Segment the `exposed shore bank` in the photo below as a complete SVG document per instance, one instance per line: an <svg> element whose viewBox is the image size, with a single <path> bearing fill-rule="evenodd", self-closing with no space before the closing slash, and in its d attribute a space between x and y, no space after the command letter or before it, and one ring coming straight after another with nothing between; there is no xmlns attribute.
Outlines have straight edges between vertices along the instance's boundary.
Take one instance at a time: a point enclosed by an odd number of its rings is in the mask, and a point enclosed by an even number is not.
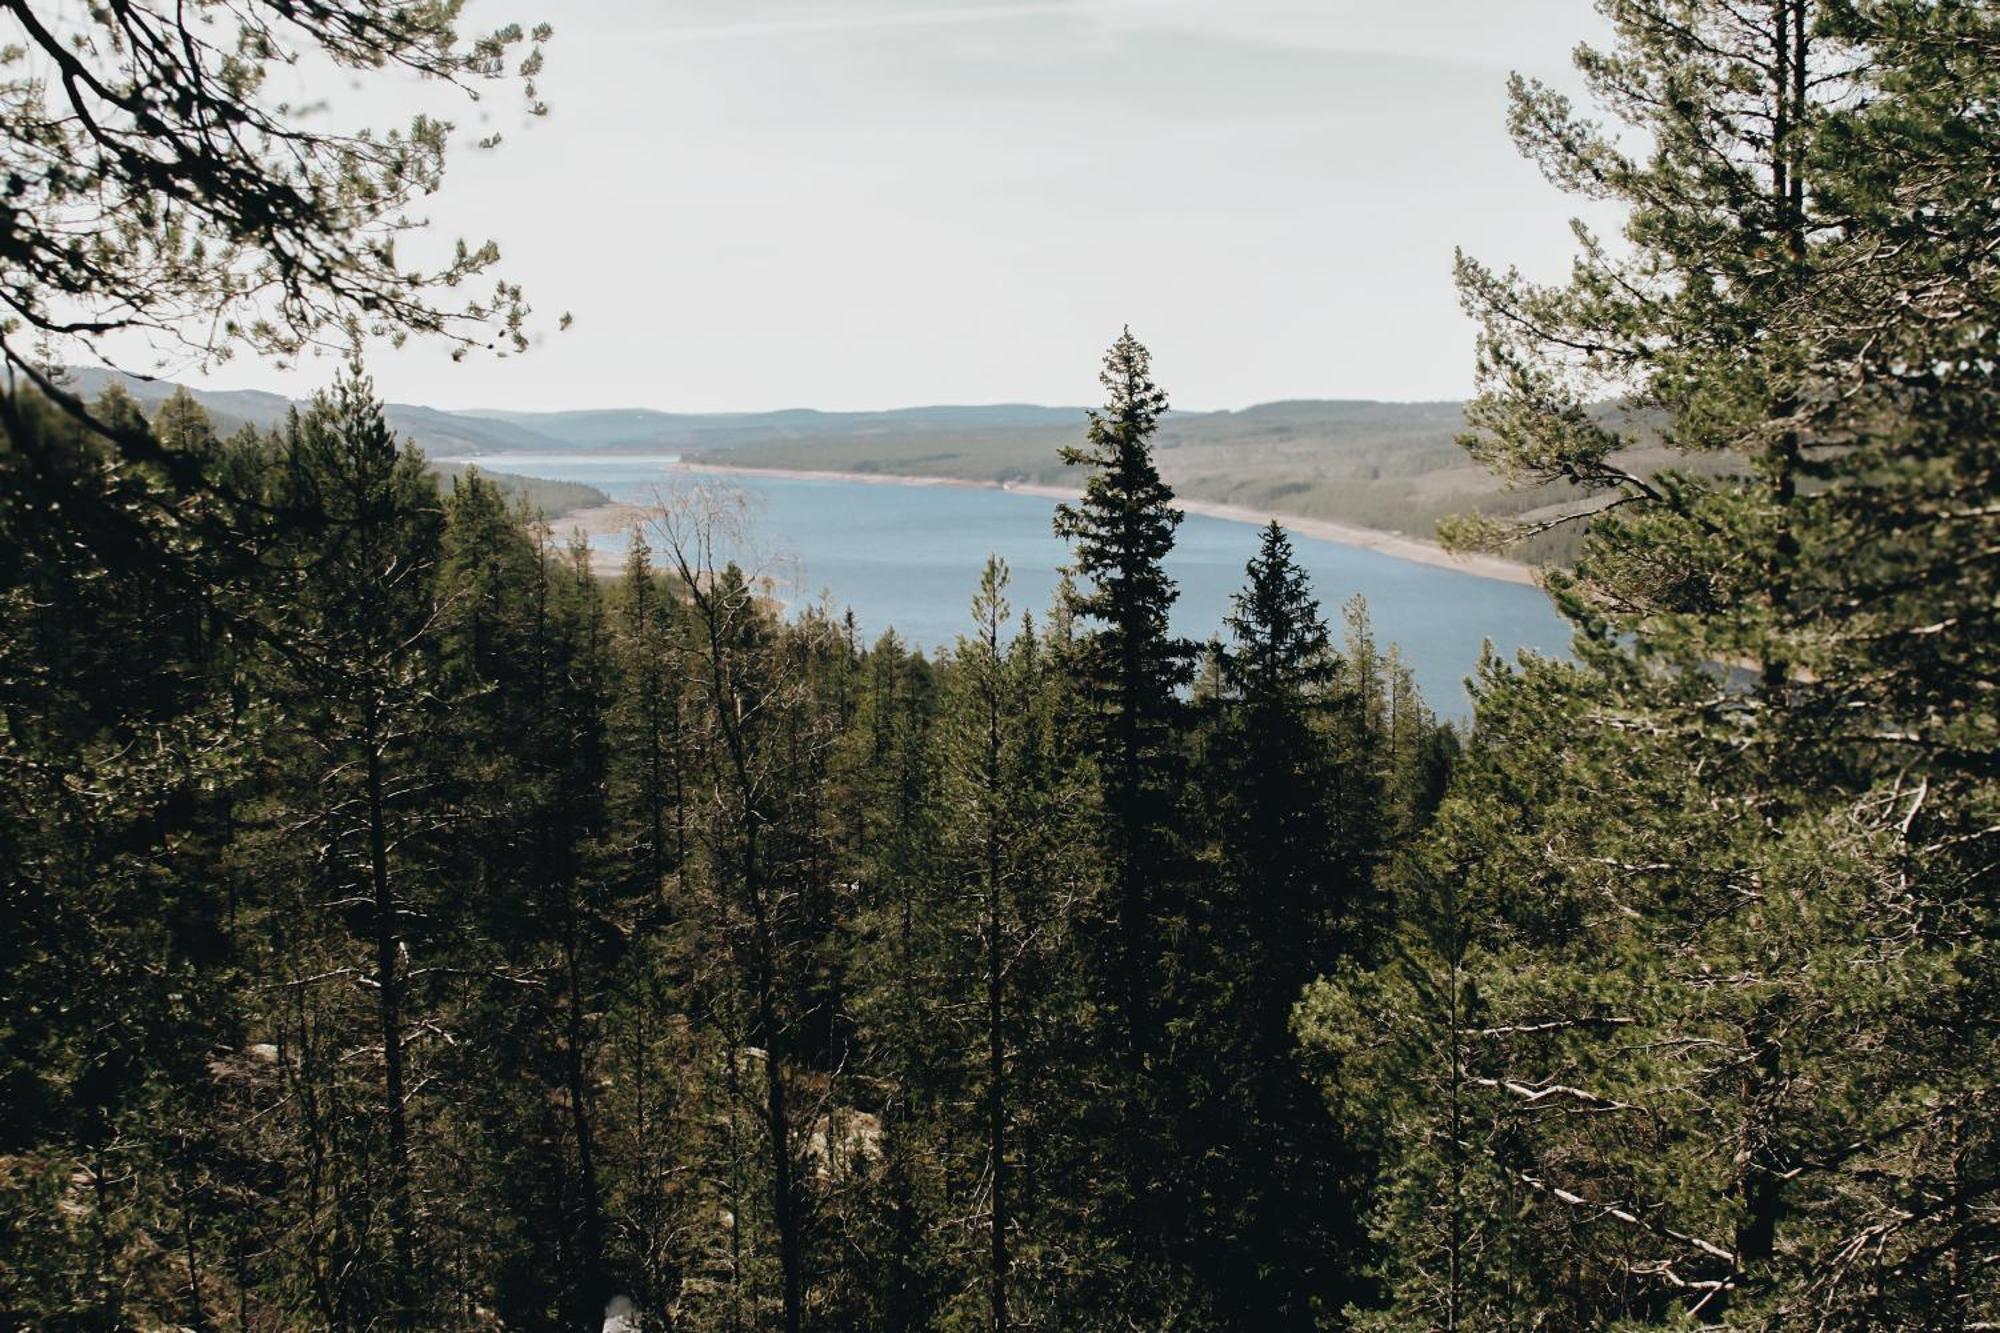
<svg viewBox="0 0 2000 1333"><path fill-rule="evenodd" d="M1532 586L1538 583L1538 572L1529 566L1492 555L1452 553L1435 542L1361 526L1176 495L1176 505L1187 512L1223 520L1260 526L1274 519L1295 535L1374 551L1403 560L1504 582ZM728 478L734 476L905 486L989 489L1071 502L1081 496L1077 489L1030 483L1000 483L958 478L786 468L754 468L682 462L662 482L670 487L675 476ZM591 536L625 531L646 518L647 507L626 501L573 511L556 522L558 530L579 529ZM623 566L623 557L615 552L598 552L593 562L600 572L615 572Z"/></svg>

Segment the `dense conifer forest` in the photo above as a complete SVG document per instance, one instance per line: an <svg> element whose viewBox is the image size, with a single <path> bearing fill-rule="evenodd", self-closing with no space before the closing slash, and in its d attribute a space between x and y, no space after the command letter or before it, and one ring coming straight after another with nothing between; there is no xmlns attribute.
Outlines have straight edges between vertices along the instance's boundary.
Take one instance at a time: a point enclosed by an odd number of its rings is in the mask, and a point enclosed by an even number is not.
<svg viewBox="0 0 2000 1333"><path fill-rule="evenodd" d="M463 303L488 250L412 273L381 239L442 169L443 137L347 139L300 130L255 100L256 71L296 41L349 65L533 85L543 33L458 34L450 6L239 3L211 30L136 0L106 0L98 47L69 45L26 3L0 7L62 78L5 84L7 364L0 433L0 1328L597 1329L759 1330L1974 1329L2000 1325L2000 1123L1996 1103L2000 544L2000 14L1975 0L1603 0L1616 44L1577 53L1595 108L1517 79L1512 130L1554 184L1624 210L1616 240L1579 229L1575 270L1551 287L1461 256L1459 290L1483 326L1468 451L1504 478L1594 497L1589 511L1454 524L1468 548L1578 531L1576 562L1546 582L1576 631L1572 658L1483 662L1468 728L1439 725L1358 603L1328 610L1273 524L1210 640L1173 635L1175 502L1152 457L1167 398L1129 330L1105 354L1102 405L1062 458L1084 493L1055 518L1072 560L1054 606L1015 606L998 560L967 594L964 635L936 654L772 598L739 506L708 487L670 497L636 531L618 579L474 470L443 481L391 429L358 361L276 427L220 431L192 399L72 394L37 343L143 325L275 357L374 329L464 342L517 334L530 314L515 287ZM1640 476L1618 465L1629 419L1688 466Z"/></svg>

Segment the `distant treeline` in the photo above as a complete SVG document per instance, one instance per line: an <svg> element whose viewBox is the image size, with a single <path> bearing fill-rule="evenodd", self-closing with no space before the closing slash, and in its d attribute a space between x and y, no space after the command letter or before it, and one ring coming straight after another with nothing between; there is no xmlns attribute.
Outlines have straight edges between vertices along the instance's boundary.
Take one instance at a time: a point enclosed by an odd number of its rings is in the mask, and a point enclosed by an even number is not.
<svg viewBox="0 0 2000 1333"><path fill-rule="evenodd" d="M1463 403L1310 402L1268 404L1236 412L1175 415L1163 419L1158 439L1160 473L1180 495L1303 518L1331 520L1434 540L1442 521L1469 512L1503 520L1589 508L1589 494L1575 485L1512 490L1467 457L1459 439L1469 428ZM1056 455L1078 428L1075 422L1027 422L1004 425L939 426L919 434L827 431L807 436L747 440L693 457L730 466L815 469L1064 485L1073 481ZM1620 464L1643 474L1690 463L1659 446L1647 413L1598 407L1595 415L1629 433ZM1529 563L1567 565L1576 557L1582 524L1525 536L1509 553Z"/></svg>
<svg viewBox="0 0 2000 1333"><path fill-rule="evenodd" d="M476 470L504 497L554 521L581 509L610 504L609 496L599 488L583 483L537 478L491 470L480 464L426 459L426 466L448 489L471 470Z"/></svg>
<svg viewBox="0 0 2000 1333"><path fill-rule="evenodd" d="M275 430L299 405L281 395L257 391L195 390L163 380L142 378L91 367L64 367L56 379L69 390L93 399L109 391L128 397L143 411L154 412L175 395L193 398L202 407L212 433L226 437L244 429ZM403 406L385 410L385 418L398 437L412 441L430 458L429 469L448 482L476 464L441 461L434 456L448 452L475 453L536 447L548 443L499 421L421 407ZM503 495L555 519L576 510L610 503L607 494L587 484L519 476L477 464Z"/></svg>

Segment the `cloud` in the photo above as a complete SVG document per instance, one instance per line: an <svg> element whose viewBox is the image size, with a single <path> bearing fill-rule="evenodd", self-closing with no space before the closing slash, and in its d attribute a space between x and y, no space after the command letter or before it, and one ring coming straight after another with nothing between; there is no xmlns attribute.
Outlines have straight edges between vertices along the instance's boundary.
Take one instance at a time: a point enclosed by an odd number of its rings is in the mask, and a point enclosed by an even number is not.
<svg viewBox="0 0 2000 1333"><path fill-rule="evenodd" d="M866 33L920 33L924 30L1042 21L1046 29L1093 49L1132 36L1165 33L1294 50L1391 55L1445 65L1558 67L1578 29L1572 5L1529 6L1495 5L1489 0L1428 0L1421 6L1387 6L1376 0L902 0L817 0L809 6L793 3L682 3L667 9L680 17L661 23L658 8L635 9L631 39L650 44L749 42Z"/></svg>
<svg viewBox="0 0 2000 1333"><path fill-rule="evenodd" d="M1085 16L1101 30L1112 32L1170 31L1294 49L1386 54L1447 65L1506 66L1559 64L1577 35L1577 17L1569 5L1498 5L1489 0L1426 0L1423 4L1386 5L1377 0L1103 0L1077 0L1071 12Z"/></svg>
<svg viewBox="0 0 2000 1333"><path fill-rule="evenodd" d="M1015 3L951 4L851 11L824 8L810 12L778 12L762 18L735 18L712 21L694 20L656 26L635 36L643 40L672 44L846 33L860 31L887 31L997 22L1077 13L1074 0L1019 0Z"/></svg>

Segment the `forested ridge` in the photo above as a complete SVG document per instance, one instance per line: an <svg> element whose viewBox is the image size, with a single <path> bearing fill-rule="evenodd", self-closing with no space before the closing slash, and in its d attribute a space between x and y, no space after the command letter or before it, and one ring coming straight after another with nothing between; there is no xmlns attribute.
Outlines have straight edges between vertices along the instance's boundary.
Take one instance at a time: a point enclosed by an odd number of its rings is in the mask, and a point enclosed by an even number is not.
<svg viewBox="0 0 2000 1333"><path fill-rule="evenodd" d="M1555 285L1460 256L1459 291L1482 327L1467 452L1504 478L1571 496L1560 510L1454 524L1467 548L1582 534L1547 588L1576 628L1572 658L1482 662L1469 728L1439 726L1355 603L1329 614L1273 524L1209 641L1170 632L1176 505L1153 456L1169 401L1129 330L1104 355L1104 401L1060 457L1082 495L1056 512L1071 564L1052 607L1013 606L1004 565L989 564L956 645L928 657L830 612L776 603L728 493L692 487L649 514L617 579L474 471L442 483L392 430L359 362L276 425L221 432L191 398L75 397L8 325L0 430L0 1327L62 1329L500 1328L847 1329L1977 1329L2000 1324L2000 1126L1995 1104L2000 408L2000 15L1976 0L1603 0L1615 43L1576 54L1602 123L1528 79L1512 85L1514 136L1555 185L1622 207L1616 243L1578 227L1578 263ZM376 323L472 344L522 329L522 294L440 306L495 257L473 247L438 274L401 272L363 238L440 164L442 138L321 144L336 186L303 186L279 126L237 106L255 82L145 5L109 4L127 41L60 91L90 115L38 119L7 102L15 164L61 156L167 210L123 217L72 249L45 216L91 231L73 172L23 176L0 243L18 320L41 337L101 334L63 303L96 292L119 317L168 324L175 302L289 297L227 336L274 355ZM335 58L465 80L534 76L542 33L460 39L445 8L275 6ZM1687 466L1637 474L1611 400ZM177 248L190 226L234 239L231 253Z"/></svg>

